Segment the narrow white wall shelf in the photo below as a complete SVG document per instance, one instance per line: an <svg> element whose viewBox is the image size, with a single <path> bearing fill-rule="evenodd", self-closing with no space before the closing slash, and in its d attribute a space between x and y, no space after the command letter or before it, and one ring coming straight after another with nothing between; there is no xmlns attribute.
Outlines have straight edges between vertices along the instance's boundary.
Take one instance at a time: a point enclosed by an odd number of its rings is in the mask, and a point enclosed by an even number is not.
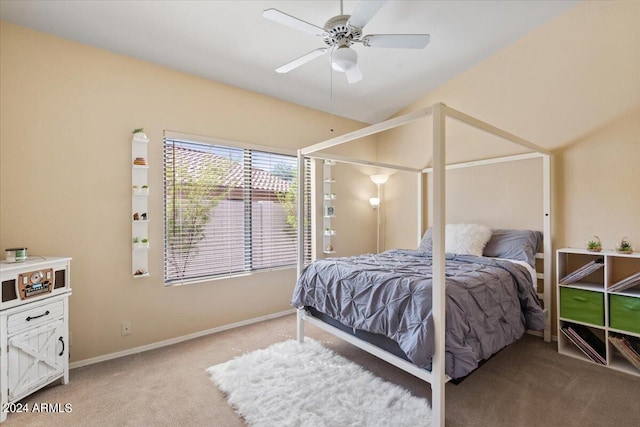
<svg viewBox="0 0 640 427"><path fill-rule="evenodd" d="M337 233L332 225L332 219L336 217L333 203L336 199L336 194L332 192L332 184L336 182L333 176L333 166L335 166L335 161L325 160L323 166L323 220L323 254L336 254L333 238Z"/></svg>
<svg viewBox="0 0 640 427"><path fill-rule="evenodd" d="M148 196L150 191L148 184L148 146L149 140L143 132L138 132L133 134L132 143L132 207L131 211L132 229L131 241L132 245L132 261L131 270L134 278L141 278L149 276L148 267L148 251L149 247L148 236L149 235Z"/></svg>

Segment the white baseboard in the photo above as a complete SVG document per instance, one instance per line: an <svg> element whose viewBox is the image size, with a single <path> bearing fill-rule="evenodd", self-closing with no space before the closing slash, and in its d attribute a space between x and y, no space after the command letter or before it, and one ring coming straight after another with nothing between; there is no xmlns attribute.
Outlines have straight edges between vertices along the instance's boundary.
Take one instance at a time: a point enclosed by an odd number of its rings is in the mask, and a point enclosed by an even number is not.
<svg viewBox="0 0 640 427"><path fill-rule="evenodd" d="M295 309L284 311L242 321L178 337L158 342L121 351L70 363L69 368L73 369L121 357L171 345L192 339L224 331L231 329L256 323L284 316L290 314L295 313Z"/></svg>

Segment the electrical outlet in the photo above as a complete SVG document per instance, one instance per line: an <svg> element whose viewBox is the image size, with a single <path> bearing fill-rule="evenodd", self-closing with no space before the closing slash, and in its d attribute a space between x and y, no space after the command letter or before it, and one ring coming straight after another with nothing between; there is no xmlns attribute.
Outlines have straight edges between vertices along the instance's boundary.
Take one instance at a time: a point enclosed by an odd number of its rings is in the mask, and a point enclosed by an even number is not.
<svg viewBox="0 0 640 427"><path fill-rule="evenodd" d="M128 322L122 322L121 326L122 332L122 336L124 336L132 334L132 326L130 321L126 321Z"/></svg>

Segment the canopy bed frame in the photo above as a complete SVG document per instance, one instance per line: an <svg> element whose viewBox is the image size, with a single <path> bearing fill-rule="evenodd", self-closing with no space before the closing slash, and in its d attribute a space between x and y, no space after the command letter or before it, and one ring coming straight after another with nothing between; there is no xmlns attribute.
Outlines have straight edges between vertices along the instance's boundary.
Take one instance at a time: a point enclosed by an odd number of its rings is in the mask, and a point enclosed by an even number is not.
<svg viewBox="0 0 640 427"><path fill-rule="evenodd" d="M433 238L433 262L432 313L435 330L434 337L435 350L432 361L432 370L428 371L376 346L349 334L314 317L303 308L299 308L297 314L297 337L301 343L304 339L304 323L309 322L337 336L431 384L432 392L432 426L445 426L445 383L450 380L445 373L445 229L446 222L445 209L445 170L538 158L542 158L542 178L543 252L535 257L543 260L543 273L537 275L543 282L543 292L538 294L543 303L545 320L544 339L550 342L551 270L551 211L550 152L524 139L437 102L432 106L378 123L298 150L298 212L304 212L304 200L305 158L329 160L417 173L417 216L418 242L423 232L423 174L432 174L433 189L430 193L433 210L432 228ZM432 166L422 169L347 158L318 152L364 137L405 125L429 117L433 122L433 147ZM524 154L446 165L445 149L447 117L526 148L529 152ZM298 278L304 267L304 228L302 221L298 221Z"/></svg>

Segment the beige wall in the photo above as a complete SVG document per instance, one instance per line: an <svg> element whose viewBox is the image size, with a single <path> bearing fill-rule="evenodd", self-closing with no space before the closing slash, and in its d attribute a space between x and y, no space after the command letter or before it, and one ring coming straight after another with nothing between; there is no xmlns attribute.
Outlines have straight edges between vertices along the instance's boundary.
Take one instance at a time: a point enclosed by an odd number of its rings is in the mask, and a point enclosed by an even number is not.
<svg viewBox="0 0 640 427"><path fill-rule="evenodd" d="M640 107L632 110L595 132L558 151L556 158L556 186L557 190L556 205L556 245L561 246L581 246L593 235L599 236L605 248L612 249L622 237L628 237L636 250L640 252Z"/></svg>
<svg viewBox="0 0 640 427"><path fill-rule="evenodd" d="M626 235L640 251L640 40L640 1L610 1L606 2L583 2L422 98L400 113L411 111L441 102L553 150L554 249L566 246L582 247L593 234L600 235L605 247L612 248L617 240ZM378 160L424 166L431 162L431 125L425 121L379 135ZM408 178L389 181L387 191L395 195L394 221L386 221L387 248L415 245L415 230L405 226L416 222L415 179ZM447 160L453 162L517 153L513 148L454 124L448 131ZM487 220L504 209L469 192L462 179L452 173L447 191L447 219L452 221ZM528 179L519 170L505 171L502 166L485 170L473 168L465 171L464 181L476 188ZM516 200L514 217L505 219L505 225L516 225L512 218L522 219L522 228L532 223L521 200Z"/></svg>
<svg viewBox="0 0 640 427"><path fill-rule="evenodd" d="M290 269L178 287L163 287L162 220L162 199L160 190L150 194L150 278L134 280L130 277L131 129L143 126L149 138L150 188L162 189L162 141L163 129L290 149L296 149L364 126L360 123L339 118L274 99L2 22L0 37L0 249L21 245L28 246L30 255L73 256L70 319L73 340L72 361L82 360L289 309L296 269ZM348 226L336 238L338 248L342 241L349 251L367 252L375 249L375 218L364 217L362 227L352 234ZM349 149L358 156L374 158L376 148L365 142ZM346 172L335 192L352 180L366 181L360 172ZM133 335L121 337L120 322L132 321ZM362 209L361 201L344 198L345 209Z"/></svg>
<svg viewBox="0 0 640 427"><path fill-rule="evenodd" d="M453 223L471 222L485 224L493 228L519 228L543 230L543 214L541 206L543 196L542 185L542 158L512 162L452 170L447 173L446 179L447 183L446 202L447 221ZM427 198L427 224L432 225L432 210L431 198ZM498 177L517 177L517 179L502 179ZM431 175L429 175L428 186L432 185ZM485 207L491 205L491 210Z"/></svg>

